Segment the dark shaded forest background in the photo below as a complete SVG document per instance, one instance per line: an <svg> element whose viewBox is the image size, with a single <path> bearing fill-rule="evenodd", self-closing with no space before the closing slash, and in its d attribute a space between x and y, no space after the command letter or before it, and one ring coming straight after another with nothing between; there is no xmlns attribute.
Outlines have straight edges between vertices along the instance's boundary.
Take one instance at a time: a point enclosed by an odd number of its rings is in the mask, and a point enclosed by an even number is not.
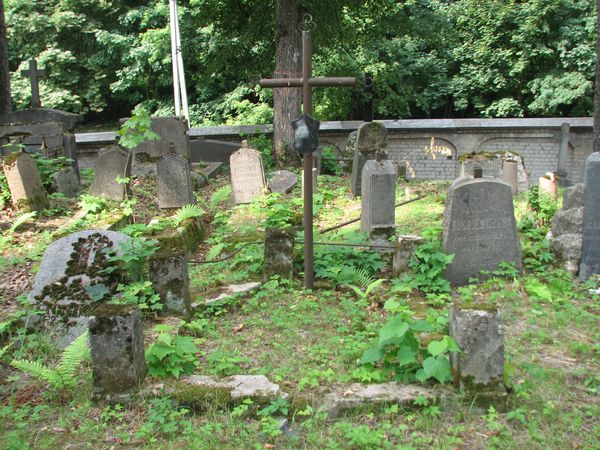
<svg viewBox="0 0 600 450"><path fill-rule="evenodd" d="M595 2L591 0L415 0L399 1L300 0L301 9L312 14L317 24L313 40L314 54L313 71L316 76L362 76L366 71L374 75L374 118L509 117L592 116L596 34ZM168 0L4 0L8 38L13 108L20 109L29 106L30 94L29 81L19 75L29 58L38 58L38 66L47 68L49 76L41 84L42 105L85 114L88 121L109 121L125 116L139 103L157 115L173 114ZM179 0L181 38L193 125L272 123L272 91L258 87L258 79L271 76L275 66L275 2L252 0ZM314 90L314 115L322 120L362 118L363 88Z"/></svg>

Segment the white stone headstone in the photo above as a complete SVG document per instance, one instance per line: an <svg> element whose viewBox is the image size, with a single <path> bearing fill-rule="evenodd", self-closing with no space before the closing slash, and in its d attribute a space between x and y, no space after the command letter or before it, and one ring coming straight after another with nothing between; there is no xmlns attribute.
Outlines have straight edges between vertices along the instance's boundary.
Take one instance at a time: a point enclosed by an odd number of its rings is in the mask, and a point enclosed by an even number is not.
<svg viewBox="0 0 600 450"><path fill-rule="evenodd" d="M265 176L261 153L247 147L247 143L244 141L241 149L231 155L230 160L231 182L232 182L233 194L235 204L249 203L256 197L263 194L267 186Z"/></svg>

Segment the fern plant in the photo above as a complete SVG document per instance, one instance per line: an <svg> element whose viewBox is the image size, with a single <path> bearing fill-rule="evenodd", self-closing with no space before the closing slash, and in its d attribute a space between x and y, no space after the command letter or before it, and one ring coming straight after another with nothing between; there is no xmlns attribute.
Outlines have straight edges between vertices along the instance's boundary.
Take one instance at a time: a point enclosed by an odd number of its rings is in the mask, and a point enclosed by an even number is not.
<svg viewBox="0 0 600 450"><path fill-rule="evenodd" d="M37 361L33 361L22 359L16 359L11 362L10 365L20 370L48 383L53 389L62 390L74 387L76 382L76 372L82 361L89 358L88 332L86 331L65 348L61 356L56 368L50 368Z"/></svg>
<svg viewBox="0 0 600 450"><path fill-rule="evenodd" d="M8 233L12 234L22 225L35 219L37 212L33 211L34 212L30 212L22 213L16 216L11 223L11 226Z"/></svg>
<svg viewBox="0 0 600 450"><path fill-rule="evenodd" d="M201 207L195 204L188 204L178 209L174 215L171 219L176 227L177 226L186 220L192 218L201 217L205 212Z"/></svg>

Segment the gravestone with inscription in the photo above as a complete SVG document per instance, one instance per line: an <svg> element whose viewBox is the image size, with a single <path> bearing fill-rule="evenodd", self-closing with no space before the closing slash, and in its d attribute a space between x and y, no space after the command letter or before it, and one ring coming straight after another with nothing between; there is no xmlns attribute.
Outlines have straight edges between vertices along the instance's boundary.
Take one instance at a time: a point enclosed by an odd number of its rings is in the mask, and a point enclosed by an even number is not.
<svg viewBox="0 0 600 450"><path fill-rule="evenodd" d="M361 214L361 231L366 232L373 238L390 238L395 232L395 202L396 180L396 169L392 161L388 160L368 160L363 167L362 179Z"/></svg>
<svg viewBox="0 0 600 450"><path fill-rule="evenodd" d="M20 152L3 157L2 166L11 196L11 200L14 207L21 211L41 211L48 207L49 203L47 193L43 186L40 175L34 160L30 155L24 152Z"/></svg>
<svg viewBox="0 0 600 450"><path fill-rule="evenodd" d="M188 125L186 120L178 117L153 117L151 120L151 129L160 136L160 139L147 141L139 145L132 150L134 157L134 163L152 163L169 153L171 144L173 145L177 154L183 158L189 160L191 155L190 150L190 139L187 133L188 129Z"/></svg>
<svg viewBox="0 0 600 450"><path fill-rule="evenodd" d="M159 208L164 209L170 209L179 208L188 204L196 203L192 190L191 166L189 160L181 157L175 153L168 153L157 162L157 178L158 200Z"/></svg>
<svg viewBox="0 0 600 450"><path fill-rule="evenodd" d="M586 280L591 276L595 274L600 274L600 153L592 153L586 160L584 175L584 188L583 229L582 254L579 269L579 277L581 281Z"/></svg>
<svg viewBox="0 0 600 450"><path fill-rule="evenodd" d="M94 180L89 190L90 195L101 196L110 200L123 201L127 188L127 184L116 180L119 178L129 178L131 174L131 159L126 151L125 151L115 144L101 150L98 155Z"/></svg>
<svg viewBox="0 0 600 450"><path fill-rule="evenodd" d="M117 232L102 230L86 230L61 238L49 245L44 254L28 297L35 310L41 311L44 318L48 320L52 326L66 331L72 338L80 335L87 327L87 318L94 307L109 299L116 294L121 275L117 271L108 273L104 270L113 264L109 262L109 253L120 254L119 244L131 240L128 236ZM29 320L30 324L38 323L41 317L36 315Z"/></svg>
<svg viewBox="0 0 600 450"><path fill-rule="evenodd" d="M357 133L353 158L352 174L351 179L351 191L353 195L360 196L362 184L361 180L363 167L367 160L374 160L378 151L384 154L383 158L388 159L385 155L385 149L387 146L387 130L383 124L378 122L369 122L360 126Z"/></svg>
<svg viewBox="0 0 600 450"><path fill-rule="evenodd" d="M230 156L230 167L234 201L235 204L248 203L258 196L263 194L266 188L266 183L261 153L247 147L247 142L243 140L241 149Z"/></svg>
<svg viewBox="0 0 600 450"><path fill-rule="evenodd" d="M453 260L446 270L445 278L457 285L465 284L473 277L481 277L481 271L495 271L502 262L513 263L518 271L522 269L520 244L515 221L511 187L502 181L480 178L476 179L462 178L454 181L449 190L444 215L443 248L446 253L455 255Z"/></svg>

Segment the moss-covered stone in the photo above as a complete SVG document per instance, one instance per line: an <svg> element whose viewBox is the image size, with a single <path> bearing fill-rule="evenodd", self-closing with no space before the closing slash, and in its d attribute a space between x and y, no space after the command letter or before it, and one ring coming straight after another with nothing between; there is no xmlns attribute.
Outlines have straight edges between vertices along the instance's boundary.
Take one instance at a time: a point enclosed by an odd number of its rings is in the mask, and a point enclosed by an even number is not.
<svg viewBox="0 0 600 450"><path fill-rule="evenodd" d="M220 388L203 386L196 386L181 382L177 382L174 386L172 393L172 397L181 405L189 408L196 412L201 412L205 411L211 407L224 408L233 403L230 391L227 387Z"/></svg>

